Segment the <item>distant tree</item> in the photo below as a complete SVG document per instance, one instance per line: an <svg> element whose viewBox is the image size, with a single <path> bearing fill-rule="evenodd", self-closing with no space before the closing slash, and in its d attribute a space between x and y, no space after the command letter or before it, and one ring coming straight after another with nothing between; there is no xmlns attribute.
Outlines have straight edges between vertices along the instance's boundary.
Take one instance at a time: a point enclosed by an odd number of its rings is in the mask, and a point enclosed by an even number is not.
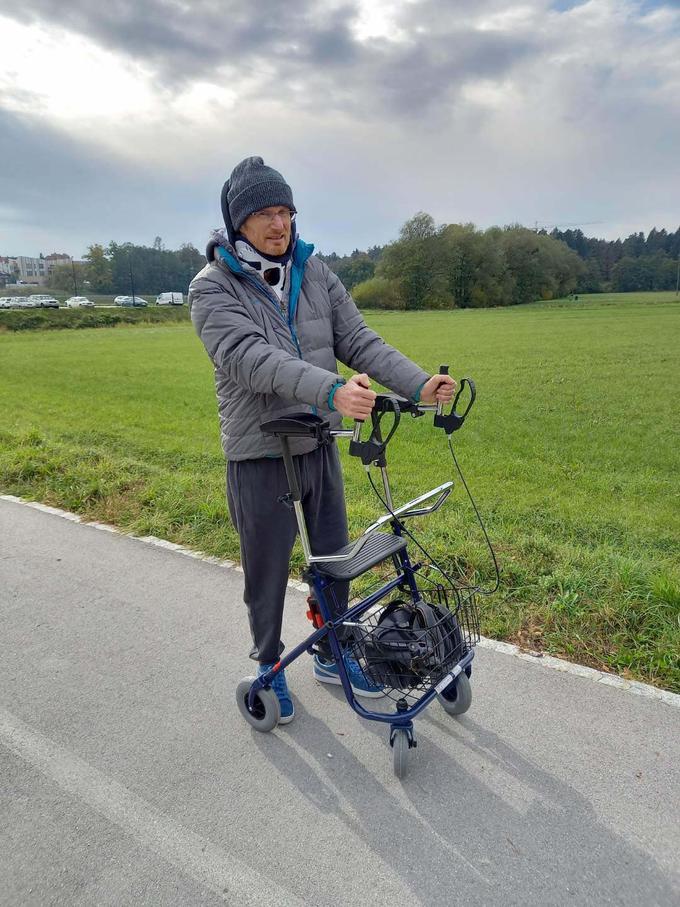
<svg viewBox="0 0 680 907"><path fill-rule="evenodd" d="M568 229L564 231L560 231L556 228L550 232L551 238L564 242L570 248L576 252L583 260L591 257L594 251L592 243L594 242L586 237L581 229Z"/></svg>
<svg viewBox="0 0 680 907"><path fill-rule="evenodd" d="M139 265L138 256L134 254L137 247L130 243L119 244L111 240L106 252L111 267L113 292L117 294L131 294L134 288L135 293L148 292L143 270Z"/></svg>
<svg viewBox="0 0 680 907"><path fill-rule="evenodd" d="M512 304L526 303L538 299L548 299L567 295L573 291L584 268L583 264L576 253L568 248L565 243L558 241L547 235L537 235L532 231L520 226L512 226L503 231L502 239L505 250L508 269L511 273L513 286L511 296Z"/></svg>
<svg viewBox="0 0 680 907"><path fill-rule="evenodd" d="M354 287L353 298L359 308L366 309L392 309L399 310L405 308L405 300L402 294L399 282L381 277L373 277Z"/></svg>
<svg viewBox="0 0 680 907"><path fill-rule="evenodd" d="M664 252L658 252L654 255L643 256L636 258L628 256L621 259L614 268L612 274L612 289L617 292L668 290L675 288L677 272L677 263Z"/></svg>
<svg viewBox="0 0 680 907"><path fill-rule="evenodd" d="M334 264L333 269L348 290L352 290L355 285L372 277L375 271L375 263L370 259L366 253L362 253L357 250L348 257L340 260Z"/></svg>
<svg viewBox="0 0 680 907"><path fill-rule="evenodd" d="M428 213L421 211L405 222L400 231L399 239L405 242L429 239L436 235L437 231L434 220Z"/></svg>
<svg viewBox="0 0 680 907"><path fill-rule="evenodd" d="M59 264L51 269L49 276L48 285L53 290L73 292L74 288L74 271L75 273L75 281L80 292L86 279L86 266L79 263Z"/></svg>
<svg viewBox="0 0 680 907"><path fill-rule="evenodd" d="M402 226L398 240L385 247L375 275L399 282L406 309L437 308L453 308L453 299L449 289L446 262L443 254L444 248L442 231L438 231L431 216L423 212L419 212Z"/></svg>
<svg viewBox="0 0 680 907"><path fill-rule="evenodd" d="M154 294L169 290L187 293L189 282L205 263L205 259L192 244L183 244L177 252L165 249L159 241L150 247L138 246L130 243L118 244L112 241L107 248L107 255L111 264L114 291L118 293L131 293L131 284L130 271L132 271L135 292Z"/></svg>
<svg viewBox="0 0 680 907"><path fill-rule="evenodd" d="M667 247L666 251L671 258L677 261L680 256L680 226L676 232L668 235L667 242Z"/></svg>
<svg viewBox="0 0 680 907"><path fill-rule="evenodd" d="M643 261L639 258L625 256L614 267L612 275L612 289L616 292L644 291L651 289L651 276Z"/></svg>
<svg viewBox="0 0 680 907"><path fill-rule="evenodd" d="M622 254L626 257L639 257L645 254L646 250L646 246L645 237L643 231L630 235L622 242Z"/></svg>
<svg viewBox="0 0 680 907"><path fill-rule="evenodd" d="M499 233L491 231L483 232L477 231L473 224L452 224L446 226L442 232L443 253L447 271L448 288L453 298L454 306L462 308L508 304L508 293L507 266Z"/></svg>
<svg viewBox="0 0 680 907"><path fill-rule="evenodd" d="M92 244L84 257L86 263L83 277L89 282L92 293L107 293L111 292L112 286L112 271L111 264L106 255L104 248L98 244Z"/></svg>
<svg viewBox="0 0 680 907"><path fill-rule="evenodd" d="M579 293L597 293L602 291L603 283L603 278L600 263L596 258L589 258L584 263L583 271L579 277L574 290Z"/></svg>
<svg viewBox="0 0 680 907"><path fill-rule="evenodd" d="M657 230L656 228L652 228L649 233L645 245L645 253L648 254L653 255L660 252L666 252L668 244L668 234L665 229Z"/></svg>
<svg viewBox="0 0 680 907"><path fill-rule="evenodd" d="M205 256L198 251L191 243L186 243L181 245L178 251L173 253L176 270L174 276L175 285L171 288L187 293L189 284L195 275L203 268L206 263Z"/></svg>

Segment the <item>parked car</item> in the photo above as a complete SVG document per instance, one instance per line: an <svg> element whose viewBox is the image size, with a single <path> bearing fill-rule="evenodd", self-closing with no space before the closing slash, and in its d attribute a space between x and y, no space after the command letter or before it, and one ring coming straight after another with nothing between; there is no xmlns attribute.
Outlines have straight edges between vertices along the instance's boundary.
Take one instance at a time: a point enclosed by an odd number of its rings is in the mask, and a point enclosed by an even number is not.
<svg viewBox="0 0 680 907"><path fill-rule="evenodd" d="M148 305L147 301L141 297L134 295L136 296L117 296L114 300L115 305L130 307L144 307Z"/></svg>
<svg viewBox="0 0 680 907"><path fill-rule="evenodd" d="M163 292L158 295L156 299L156 305L184 305L184 298L182 292Z"/></svg>
<svg viewBox="0 0 680 907"><path fill-rule="evenodd" d="M80 296L73 296L66 300L65 305L70 308L85 307L94 307L94 303L86 297Z"/></svg>
<svg viewBox="0 0 680 907"><path fill-rule="evenodd" d="M45 294L34 294L29 297L29 301L33 301L37 307L46 308L59 308L59 302L53 296Z"/></svg>
<svg viewBox="0 0 680 907"><path fill-rule="evenodd" d="M25 308L38 308L39 306L38 302L27 297L13 297L11 307L24 309Z"/></svg>
<svg viewBox="0 0 680 907"><path fill-rule="evenodd" d="M13 297L0 297L0 309L7 309L12 307L13 301Z"/></svg>

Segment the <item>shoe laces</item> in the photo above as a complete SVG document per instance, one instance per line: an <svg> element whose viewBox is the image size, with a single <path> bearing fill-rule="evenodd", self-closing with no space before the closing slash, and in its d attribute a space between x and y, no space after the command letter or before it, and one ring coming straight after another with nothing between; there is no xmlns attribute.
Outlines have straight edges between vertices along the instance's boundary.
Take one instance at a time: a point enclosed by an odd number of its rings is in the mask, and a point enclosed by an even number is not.
<svg viewBox="0 0 680 907"><path fill-rule="evenodd" d="M360 665L352 655L346 654L344 657L344 661L347 672L352 676L358 677L363 679L364 675Z"/></svg>
<svg viewBox="0 0 680 907"><path fill-rule="evenodd" d="M283 671L280 671L274 675L271 685L277 696L282 697L289 698L289 694L285 675Z"/></svg>

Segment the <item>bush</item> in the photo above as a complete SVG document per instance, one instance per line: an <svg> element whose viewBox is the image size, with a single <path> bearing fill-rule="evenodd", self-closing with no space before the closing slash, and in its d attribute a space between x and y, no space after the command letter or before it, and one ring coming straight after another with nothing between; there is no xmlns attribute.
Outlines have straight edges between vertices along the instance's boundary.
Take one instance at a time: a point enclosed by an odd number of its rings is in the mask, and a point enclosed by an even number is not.
<svg viewBox="0 0 680 907"><path fill-rule="evenodd" d="M398 282L382 277L374 277L356 285L352 291L352 295L358 307L364 309L387 309L402 310L406 308L405 300Z"/></svg>
<svg viewBox="0 0 680 907"><path fill-rule="evenodd" d="M182 322L189 320L188 307L178 307L135 309L130 308L110 309L79 309L5 310L0 311L0 330L12 331L51 330L108 327L122 324Z"/></svg>

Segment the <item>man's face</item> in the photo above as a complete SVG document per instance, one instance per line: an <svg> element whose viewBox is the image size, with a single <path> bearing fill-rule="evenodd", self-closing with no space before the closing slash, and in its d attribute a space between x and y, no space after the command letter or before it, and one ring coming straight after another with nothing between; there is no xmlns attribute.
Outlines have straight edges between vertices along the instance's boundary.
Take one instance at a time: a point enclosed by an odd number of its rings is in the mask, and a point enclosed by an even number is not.
<svg viewBox="0 0 680 907"><path fill-rule="evenodd" d="M276 206L267 208L250 215L240 227L240 231L256 250L265 255L276 256L284 254L289 244L291 233L291 212L286 206Z"/></svg>

